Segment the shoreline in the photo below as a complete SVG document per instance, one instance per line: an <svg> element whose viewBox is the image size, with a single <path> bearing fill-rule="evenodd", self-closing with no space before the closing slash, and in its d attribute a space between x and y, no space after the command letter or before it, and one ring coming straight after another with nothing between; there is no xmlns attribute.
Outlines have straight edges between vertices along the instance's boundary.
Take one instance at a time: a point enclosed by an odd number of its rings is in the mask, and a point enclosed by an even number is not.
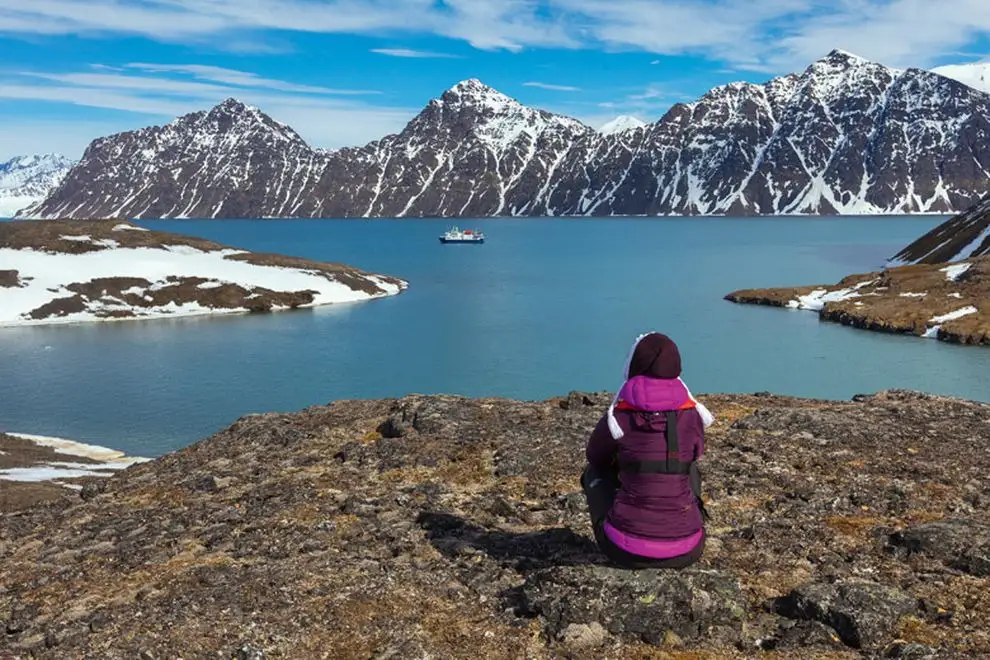
<svg viewBox="0 0 990 660"><path fill-rule="evenodd" d="M956 344L990 346L990 260L990 256L969 259L955 263L918 264L892 267L876 272L848 276L834 285L824 285L738 290L723 296L729 302L816 312L820 320L875 332L910 335Z"/></svg>
<svg viewBox="0 0 990 660"><path fill-rule="evenodd" d="M84 488L87 483L106 479L134 465L149 462L154 459L127 455L123 452L103 446L83 443L64 438L7 431L1 431L0 439L0 511L22 509L42 502L58 500Z"/></svg>

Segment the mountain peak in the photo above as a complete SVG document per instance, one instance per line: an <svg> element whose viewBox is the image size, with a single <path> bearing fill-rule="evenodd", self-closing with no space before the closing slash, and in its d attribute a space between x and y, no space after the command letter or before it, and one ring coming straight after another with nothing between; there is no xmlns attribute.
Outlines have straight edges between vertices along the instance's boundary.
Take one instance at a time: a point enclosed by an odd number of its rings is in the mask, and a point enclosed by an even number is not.
<svg viewBox="0 0 990 660"><path fill-rule="evenodd" d="M825 59L842 60L852 62L867 62L866 58L860 56L845 50L839 48L835 48L829 52Z"/></svg>
<svg viewBox="0 0 990 660"><path fill-rule="evenodd" d="M606 135L610 135L640 128L647 124L634 116L622 115L608 122L599 128L599 133Z"/></svg>
<svg viewBox="0 0 990 660"><path fill-rule="evenodd" d="M213 110L236 114L237 114L257 109L252 106L250 106L233 97L230 97L213 107Z"/></svg>
<svg viewBox="0 0 990 660"><path fill-rule="evenodd" d="M516 100L485 84L475 77L458 83L442 94L440 98L432 100L431 105L439 105L459 112L463 111L478 112L490 117L520 112L525 107Z"/></svg>
<svg viewBox="0 0 990 660"><path fill-rule="evenodd" d="M460 93L481 92L498 92L495 89L487 85L477 78L468 78L457 83L448 90L450 92Z"/></svg>

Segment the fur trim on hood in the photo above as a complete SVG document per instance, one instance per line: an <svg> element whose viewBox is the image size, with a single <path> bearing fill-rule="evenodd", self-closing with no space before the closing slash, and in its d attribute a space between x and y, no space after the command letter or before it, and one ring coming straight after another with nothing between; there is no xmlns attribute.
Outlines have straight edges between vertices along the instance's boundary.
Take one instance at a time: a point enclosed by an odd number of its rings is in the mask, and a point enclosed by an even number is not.
<svg viewBox="0 0 990 660"><path fill-rule="evenodd" d="M614 413L622 388L621 386L613 398L607 413L607 421L612 437L618 441L624 434L615 417ZM714 422L714 416L703 404L694 398L686 384L678 376L676 380L683 386L688 398L694 403L694 407L699 413L706 428ZM653 333L646 333L638 336L632 346L625 362L623 372L623 387L628 379L629 368L636 350L642 340Z"/></svg>

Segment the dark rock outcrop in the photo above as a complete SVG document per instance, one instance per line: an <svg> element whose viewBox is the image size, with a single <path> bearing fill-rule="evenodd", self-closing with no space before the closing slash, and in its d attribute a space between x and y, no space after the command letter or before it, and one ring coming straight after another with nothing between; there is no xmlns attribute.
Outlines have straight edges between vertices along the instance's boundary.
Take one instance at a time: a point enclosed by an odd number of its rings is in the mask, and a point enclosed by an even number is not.
<svg viewBox="0 0 990 660"><path fill-rule="evenodd" d="M956 520L939 521L912 527L892 534L889 541L892 550L905 557L917 554L938 560L950 567L978 577L990 577L990 525L973 520Z"/></svg>
<svg viewBox="0 0 990 660"><path fill-rule="evenodd" d="M867 581L857 580L848 580L830 584L812 583L796 588L786 597L777 602L777 611L784 616L821 622L831 627L843 642L854 648L873 648L888 642L894 635L895 627L903 616L916 612L918 608L917 599L899 589Z"/></svg>
<svg viewBox="0 0 990 660"><path fill-rule="evenodd" d="M580 393L538 402L423 395L383 401L342 401L292 414L250 415L202 442L41 506L0 515L0 651L0 655L48 658L77 657L279 657L608 658L690 657L751 658L772 647L782 657L914 657L931 649L940 658L990 655L990 578L948 567L934 555L891 551L891 534L941 520L966 520L976 530L988 526L990 457L978 435L990 425L990 405L902 391L888 391L842 403L760 395L702 396L719 419L707 434L704 495L711 518L702 562L684 572L627 572L608 567L594 544L578 483L586 437L611 399L608 393Z"/></svg>
<svg viewBox="0 0 990 660"><path fill-rule="evenodd" d="M461 82L431 102L400 132L363 146L330 152L310 148L292 129L231 98L208 111L183 116L170 124L96 139L57 189L25 214L46 217L355 217L607 215L951 212L969 207L986 192L990 154L990 95L927 71L891 69L836 50L801 72L757 84L734 83L713 89L693 103L675 105L657 123L606 136L577 121L525 106L473 79Z"/></svg>
<svg viewBox="0 0 990 660"><path fill-rule="evenodd" d="M20 285L19 274L17 270L0 270L0 287L12 288Z"/></svg>
<svg viewBox="0 0 990 660"><path fill-rule="evenodd" d="M541 570L530 575L521 589L523 614L542 617L547 635L557 639L572 625L598 624L612 634L643 641L654 646L678 646L706 640L731 645L741 641L745 604L737 578L730 574L712 570L662 571L631 571L601 567L564 566Z"/></svg>

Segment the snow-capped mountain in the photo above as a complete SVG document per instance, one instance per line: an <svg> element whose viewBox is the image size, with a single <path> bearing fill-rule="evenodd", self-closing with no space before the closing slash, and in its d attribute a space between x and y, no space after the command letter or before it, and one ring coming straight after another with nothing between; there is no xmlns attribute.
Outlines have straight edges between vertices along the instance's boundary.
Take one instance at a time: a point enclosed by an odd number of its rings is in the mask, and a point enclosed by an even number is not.
<svg viewBox="0 0 990 660"><path fill-rule="evenodd" d="M647 123L635 117L622 115L608 122L599 128L600 133L606 135L610 135L647 126Z"/></svg>
<svg viewBox="0 0 990 660"><path fill-rule="evenodd" d="M932 71L938 74L958 81L980 91L986 92L990 92L990 62L980 62L976 63L949 65L934 68Z"/></svg>
<svg viewBox="0 0 990 660"><path fill-rule="evenodd" d="M42 154L16 157L6 162L0 163L0 217L12 217L18 211L41 201L55 188L59 185L73 164L71 160L59 154Z"/></svg>
<svg viewBox="0 0 990 660"><path fill-rule="evenodd" d="M979 256L990 255L990 195L972 207L941 224L900 251L888 262L888 266L923 263L932 264L957 261Z"/></svg>
<svg viewBox="0 0 990 660"><path fill-rule="evenodd" d="M230 99L214 109L182 117L169 125L97 139L60 187L29 213L43 217L278 217L713 214L872 213L953 212L977 202L990 182L990 96L930 71L893 69L835 50L803 71L761 84L735 83L715 88L694 103L675 105L661 120L641 128L606 135L575 120L527 107L476 80L463 81L432 101L400 132L362 147L329 152L310 148L293 131L257 110Z"/></svg>

